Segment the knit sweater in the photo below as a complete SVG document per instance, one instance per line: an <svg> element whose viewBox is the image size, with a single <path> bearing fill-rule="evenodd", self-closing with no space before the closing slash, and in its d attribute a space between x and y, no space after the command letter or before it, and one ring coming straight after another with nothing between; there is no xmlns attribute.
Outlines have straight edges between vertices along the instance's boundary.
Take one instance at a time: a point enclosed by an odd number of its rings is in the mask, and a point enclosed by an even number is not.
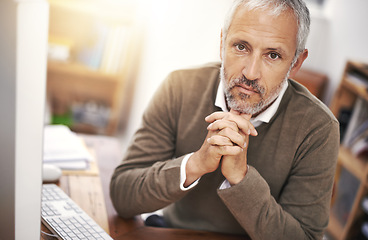
<svg viewBox="0 0 368 240"><path fill-rule="evenodd" d="M291 80L277 111L270 121L257 127L258 136L250 136L247 158L249 169L244 179L238 184L227 189L220 190L219 186L225 180L220 170L204 175L193 189L186 191L180 190L180 165L185 155L198 150L205 140L208 125L203 118L216 111L221 111L214 104L219 81L220 64L209 64L197 68L175 71L163 82L144 114L141 126L134 136L133 140L121 164L116 168L111 181L111 198L118 213L125 218L163 208L165 220L173 227L195 229L247 235L254 239L321 239L329 218L329 209L339 145L339 124L327 107L316 98L303 86Z"/></svg>

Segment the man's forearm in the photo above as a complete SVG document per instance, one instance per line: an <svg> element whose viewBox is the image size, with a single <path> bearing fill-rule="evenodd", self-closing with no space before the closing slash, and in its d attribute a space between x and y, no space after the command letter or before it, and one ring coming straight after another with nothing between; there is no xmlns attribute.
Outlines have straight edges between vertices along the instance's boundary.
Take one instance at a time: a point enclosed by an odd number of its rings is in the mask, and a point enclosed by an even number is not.
<svg viewBox="0 0 368 240"><path fill-rule="evenodd" d="M172 159L162 162L158 162L148 168L136 167L129 165L129 169L124 163L119 167L116 170L112 178L110 186L110 193L112 201L119 215L125 218L129 218L141 213L150 212L160 209L176 201L186 194L180 188L180 165L183 157Z"/></svg>
<svg viewBox="0 0 368 240"><path fill-rule="evenodd" d="M292 214L288 212L272 197L267 183L254 168L251 167L242 182L230 188L217 191L220 197L236 219L252 239L305 239L319 239L315 236L321 236L323 230L319 229L319 232L311 232L317 229L309 228L303 228L303 223L299 222Z"/></svg>

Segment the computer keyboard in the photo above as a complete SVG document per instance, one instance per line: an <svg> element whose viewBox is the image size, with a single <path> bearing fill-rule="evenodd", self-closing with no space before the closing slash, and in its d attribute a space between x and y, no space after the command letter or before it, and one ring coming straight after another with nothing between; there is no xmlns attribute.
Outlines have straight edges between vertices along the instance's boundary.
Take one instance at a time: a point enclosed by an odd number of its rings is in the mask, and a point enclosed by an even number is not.
<svg viewBox="0 0 368 240"><path fill-rule="evenodd" d="M90 217L60 188L54 184L43 184L42 193L42 208L41 217L42 221L50 231L56 234L59 239L67 240L86 239L90 240L97 239L102 240L113 239Z"/></svg>

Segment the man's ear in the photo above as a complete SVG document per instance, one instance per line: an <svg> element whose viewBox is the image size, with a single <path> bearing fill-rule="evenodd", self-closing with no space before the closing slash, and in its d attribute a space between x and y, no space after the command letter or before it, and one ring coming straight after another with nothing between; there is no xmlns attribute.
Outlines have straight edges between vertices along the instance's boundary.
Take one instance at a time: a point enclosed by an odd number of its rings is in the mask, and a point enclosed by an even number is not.
<svg viewBox="0 0 368 240"><path fill-rule="evenodd" d="M222 53L223 49L223 35L222 30L221 28L220 41L220 59L223 60L223 51Z"/></svg>
<svg viewBox="0 0 368 240"><path fill-rule="evenodd" d="M296 63L295 63L290 72L289 78L294 78L297 72L298 72L306 58L308 57L308 51L306 48L299 56L297 59Z"/></svg>

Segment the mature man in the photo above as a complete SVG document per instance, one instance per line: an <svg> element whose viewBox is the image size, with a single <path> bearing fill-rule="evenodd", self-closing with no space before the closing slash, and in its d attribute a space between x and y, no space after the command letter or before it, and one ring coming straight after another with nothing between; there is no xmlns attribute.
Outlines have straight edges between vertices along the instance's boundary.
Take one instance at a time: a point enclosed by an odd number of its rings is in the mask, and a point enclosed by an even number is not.
<svg viewBox="0 0 368 240"><path fill-rule="evenodd" d="M308 55L305 44L309 29L309 12L302 0L245 0L235 1L223 28L221 43L221 54L222 64L211 64L197 68L178 71L171 74L155 95L144 115L142 125L135 135L134 140L120 166L116 168L111 184L111 196L116 209L122 217L128 218L138 214L164 208L164 220L171 227L196 229L248 235L253 239L321 239L329 217L329 208L339 141L338 123L328 109L302 86L287 77L294 77Z"/></svg>

